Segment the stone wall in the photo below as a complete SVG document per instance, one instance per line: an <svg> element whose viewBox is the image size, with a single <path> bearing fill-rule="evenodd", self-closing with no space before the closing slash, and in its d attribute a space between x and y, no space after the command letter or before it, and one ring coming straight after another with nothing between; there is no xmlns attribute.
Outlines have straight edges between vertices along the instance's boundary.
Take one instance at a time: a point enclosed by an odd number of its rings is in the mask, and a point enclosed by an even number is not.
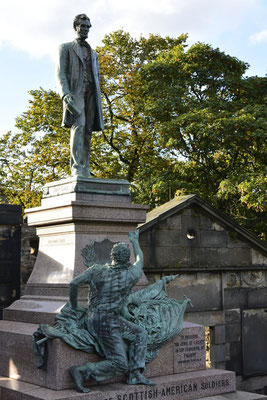
<svg viewBox="0 0 267 400"><path fill-rule="evenodd" d="M248 240L244 240L233 231L212 218L199 207L191 207L167 218L161 218L145 230L140 232L140 243L145 255L145 273L150 283L166 275L180 274L178 278L171 283L168 288L169 295L177 299L182 299L184 295L190 298L195 308L188 308L184 320L210 327L210 352L211 366L217 368L225 368L236 372L238 389L256 391L264 394L267 384L267 347L266 343L267 327L267 260L256 248L251 246Z"/></svg>
<svg viewBox="0 0 267 400"><path fill-rule="evenodd" d="M196 207L188 208L177 214L164 219L160 219L158 223L154 225L149 229L141 231L140 240L144 254L146 267L157 268L202 267L224 267L231 266L250 267L256 265L267 265L267 260L256 250L248 243L241 241L236 232L223 226L203 212L200 207Z"/></svg>
<svg viewBox="0 0 267 400"><path fill-rule="evenodd" d="M211 337L210 355L211 361L211 367L228 369L236 372L239 389L245 390L262 391L267 382L267 348L266 344L267 330L267 291L266 270L256 271L241 271L234 274L239 285L227 282L227 276L234 273L222 270L219 274L214 271L193 273L180 272L180 276L169 285L168 292L171 297L181 299L184 294L191 298L194 308L187 310L184 320L210 327ZM252 277L253 285L246 282L241 280L241 276ZM256 287L255 280L259 281ZM163 272L162 276L167 274Z"/></svg>

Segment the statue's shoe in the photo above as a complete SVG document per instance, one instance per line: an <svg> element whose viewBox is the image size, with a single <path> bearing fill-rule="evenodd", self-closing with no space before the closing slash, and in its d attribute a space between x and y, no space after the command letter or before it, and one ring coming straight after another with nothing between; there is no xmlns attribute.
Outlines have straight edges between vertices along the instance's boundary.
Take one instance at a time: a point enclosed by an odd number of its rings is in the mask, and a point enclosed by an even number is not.
<svg viewBox="0 0 267 400"><path fill-rule="evenodd" d="M84 168L82 172L83 176L83 177L88 178L92 178L90 171L90 169L88 168Z"/></svg>
<svg viewBox="0 0 267 400"><path fill-rule="evenodd" d="M89 389L84 387L83 384L83 377L81 372L79 371L77 366L74 366L70 368L70 372L73 378L76 385L77 390L80 392L84 393L88 393L89 391Z"/></svg>
<svg viewBox="0 0 267 400"><path fill-rule="evenodd" d="M157 384L153 381L149 380L145 377L139 372L138 373L130 374L130 375L127 380L126 383L132 385L136 385L141 384L153 386L151 385L156 385Z"/></svg>
<svg viewBox="0 0 267 400"><path fill-rule="evenodd" d="M80 168L72 167L71 169L71 173L72 177L81 178L83 178L84 177L82 168Z"/></svg>

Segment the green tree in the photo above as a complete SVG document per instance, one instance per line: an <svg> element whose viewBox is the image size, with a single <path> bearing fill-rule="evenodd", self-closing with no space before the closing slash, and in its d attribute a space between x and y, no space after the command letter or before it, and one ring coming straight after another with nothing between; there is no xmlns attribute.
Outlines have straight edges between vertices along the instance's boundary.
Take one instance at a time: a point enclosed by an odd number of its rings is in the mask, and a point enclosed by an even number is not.
<svg viewBox="0 0 267 400"><path fill-rule="evenodd" d="M15 133L9 132L0 139L0 177L1 181L0 188L1 195L11 203L21 204L24 208L39 205L42 194L42 188L45 183L62 178L69 173L69 152L68 147L69 140L67 130L61 127L61 120L62 116L61 101L58 95L52 91L46 91L41 89L30 91L29 109L16 119L16 127L21 130L21 133Z"/></svg>
<svg viewBox="0 0 267 400"><path fill-rule="evenodd" d="M179 191L185 193L197 193L239 220L243 225L262 234L266 207L266 165L265 158L266 150L267 110L267 78L243 77L248 65L206 44L198 43L185 52L183 46L177 46L162 57L161 53L156 60L147 64L141 71L141 78L144 83L142 89L143 109L145 114L151 118L152 123L157 124L160 147L184 162L177 162L176 172L179 176Z"/></svg>
<svg viewBox="0 0 267 400"><path fill-rule="evenodd" d="M244 76L249 65L206 44L196 43L187 50L186 35L174 38L151 35L147 38L134 39L126 32L118 31L104 37L103 44L97 50L100 59L105 127L105 131L93 133L91 167L95 176L106 178L125 178L130 181L134 201L149 204L153 207L163 203L178 193L196 193L228 213L259 234L263 232L262 225L266 169L263 140L266 130L266 108L267 78L248 78ZM41 195L41 189L44 183L69 175L69 132L61 126L62 104L56 92L40 90L30 91L32 98L29 109L17 119L17 126L22 134L7 134L0 142L1 175L2 189L11 200L22 203L25 207L37 205Z"/></svg>
<svg viewBox="0 0 267 400"><path fill-rule="evenodd" d="M158 140L157 126L151 123L151 118L144 113L143 103L140 95L144 83L140 73L145 65L156 59L159 54L167 54L174 46L185 46L186 34L174 39L169 37L163 38L158 35L151 35L147 38L134 39L127 33L120 30L104 37L103 45L97 49L100 60L102 80L101 85L103 96L103 109L105 117L105 130L99 140L98 144L95 148L95 155L102 144L105 152L105 157L101 159L101 170L95 167L95 174L104 177L119 177L128 179L131 183L132 195L136 201L146 203L153 206L169 199L171 190L172 176L170 179L168 171L173 163L167 153L162 152ZM175 191L174 185L172 191L173 195Z"/></svg>

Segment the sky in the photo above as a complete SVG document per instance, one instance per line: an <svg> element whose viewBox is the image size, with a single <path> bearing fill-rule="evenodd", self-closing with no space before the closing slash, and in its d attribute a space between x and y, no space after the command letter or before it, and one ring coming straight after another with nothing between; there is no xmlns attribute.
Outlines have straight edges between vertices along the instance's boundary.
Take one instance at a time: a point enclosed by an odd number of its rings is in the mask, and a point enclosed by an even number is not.
<svg viewBox="0 0 267 400"><path fill-rule="evenodd" d="M176 37L183 33L189 33L188 45L198 41L208 43L226 53L250 64L246 75L267 76L267 0L104 0L0 0L0 83L1 93L0 108L1 112L0 125L0 136L10 130L15 131L15 118L27 110L29 98L28 91L41 88L56 90L55 73L58 46L62 43L71 41L75 37L72 25L74 16L81 13L86 13L93 24L89 34L88 41L93 48L101 43L104 35L119 29L123 29L138 39L141 35L146 37L151 33L167 36Z"/></svg>

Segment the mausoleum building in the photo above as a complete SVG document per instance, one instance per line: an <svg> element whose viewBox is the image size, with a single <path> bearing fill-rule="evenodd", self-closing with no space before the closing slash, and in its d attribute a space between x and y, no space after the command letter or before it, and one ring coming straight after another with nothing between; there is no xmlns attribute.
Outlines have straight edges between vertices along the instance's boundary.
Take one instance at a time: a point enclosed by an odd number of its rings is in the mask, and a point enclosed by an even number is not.
<svg viewBox="0 0 267 400"><path fill-rule="evenodd" d="M149 281L153 281L167 275L179 274L180 276L169 285L169 296L179 299L184 295L190 298L194 306L193 308L188 307L184 320L206 326L210 336L210 366L235 371L237 376L237 387L242 390L267 392L267 257L267 245L253 234L239 225L230 217L196 195L190 195L176 198L147 213L146 223L140 225L140 244L144 253L145 263L144 271Z"/></svg>

